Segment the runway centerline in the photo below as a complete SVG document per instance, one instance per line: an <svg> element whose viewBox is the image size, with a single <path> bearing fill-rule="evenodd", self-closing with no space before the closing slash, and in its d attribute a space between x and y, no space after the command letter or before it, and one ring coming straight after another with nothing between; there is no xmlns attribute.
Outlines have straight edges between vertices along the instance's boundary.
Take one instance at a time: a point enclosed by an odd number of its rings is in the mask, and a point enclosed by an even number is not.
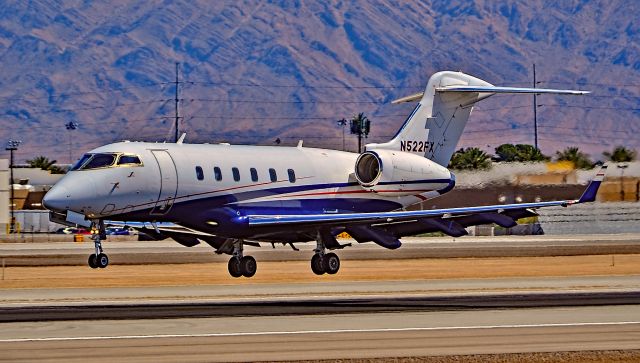
<svg viewBox="0 0 640 363"><path fill-rule="evenodd" d="M104 340L135 339L189 338L230 337L264 336L271 335L294 335L317 334L366 333L382 333L405 332L460 330L481 330L504 329L531 328L587 327L592 326L616 326L640 324L640 321L621 321L619 322L589 322L567 323L533 324L515 324L495 325L461 326L423 327L391 328L355 329L308 330L286 331L237 332L225 333L185 334L130 335L110 336L61 337L0 339L0 343L37 342Z"/></svg>

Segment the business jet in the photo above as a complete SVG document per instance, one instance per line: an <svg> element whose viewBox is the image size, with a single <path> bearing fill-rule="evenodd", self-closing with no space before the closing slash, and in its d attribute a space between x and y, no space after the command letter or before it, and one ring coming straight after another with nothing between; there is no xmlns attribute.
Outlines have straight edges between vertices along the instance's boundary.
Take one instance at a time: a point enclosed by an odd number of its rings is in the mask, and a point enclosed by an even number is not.
<svg viewBox="0 0 640 363"><path fill-rule="evenodd" d="M204 242L212 246L217 253L232 255L227 266L232 277L252 277L258 269L254 257L244 254L243 246L281 243L296 249L295 243L316 242L310 268L317 275L338 273L341 259L333 252L348 246L337 241L336 235L345 231L359 243L372 242L389 250L401 247L400 237L438 231L455 237L467 234L465 227L491 223L504 227L514 227L518 219L537 215L534 209L555 206L565 206L593 201L605 171L600 171L579 199L541 202L409 211L405 207L445 194L454 188L455 176L447 167L475 103L501 93L584 95L586 91L529 88L499 87L464 73L444 71L431 76L424 92L399 99L394 102L418 102L394 137L386 143L368 144L361 154L325 149L303 147L302 141L295 147L216 144L189 144L184 142L184 135L175 143L118 142L97 148L85 154L45 196L43 203L51 212L51 219L62 224L91 226L94 230L94 252L87 261L91 268L105 268L109 262L100 242L105 238L105 221L127 224L156 239L170 238L187 247Z"/></svg>

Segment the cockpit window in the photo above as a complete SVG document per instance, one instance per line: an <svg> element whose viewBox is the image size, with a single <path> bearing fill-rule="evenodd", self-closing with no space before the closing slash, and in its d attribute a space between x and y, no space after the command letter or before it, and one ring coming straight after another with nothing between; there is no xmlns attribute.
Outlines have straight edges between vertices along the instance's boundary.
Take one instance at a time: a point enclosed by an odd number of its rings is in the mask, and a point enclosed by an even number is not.
<svg viewBox="0 0 640 363"><path fill-rule="evenodd" d="M84 154L70 169L70 171L78 170L91 158L92 154Z"/></svg>
<svg viewBox="0 0 640 363"><path fill-rule="evenodd" d="M115 154L108 154L94 154L90 160L82 168L83 170L99 168L111 166L114 163L116 156Z"/></svg>
<svg viewBox="0 0 640 363"><path fill-rule="evenodd" d="M142 164L138 156L132 155L121 155L118 160L117 165L128 165L126 166L140 165Z"/></svg>
<svg viewBox="0 0 640 363"><path fill-rule="evenodd" d="M117 154L102 153L98 154L93 154L90 160L82 166L81 166L80 170L86 170L107 167L112 166L115 161L116 155Z"/></svg>
<svg viewBox="0 0 640 363"><path fill-rule="evenodd" d="M117 166L132 166L143 165L138 155L127 155L116 153L98 153L96 154L86 154L77 162L73 166L70 170L86 170L110 167L115 164L117 158Z"/></svg>

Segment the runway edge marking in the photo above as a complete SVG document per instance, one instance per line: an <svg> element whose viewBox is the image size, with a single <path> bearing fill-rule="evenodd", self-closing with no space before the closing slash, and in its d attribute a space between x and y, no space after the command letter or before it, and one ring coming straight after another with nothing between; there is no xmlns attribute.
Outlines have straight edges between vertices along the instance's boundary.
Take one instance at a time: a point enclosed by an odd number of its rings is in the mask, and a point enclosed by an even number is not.
<svg viewBox="0 0 640 363"><path fill-rule="evenodd" d="M394 328L355 329L317 330L285 331L246 332L224 333L181 334L136 335L108 336L66 337L28 338L0 339L0 343L36 342L47 341L74 341L107 340L142 339L177 338L225 337L244 336L287 335L318 334L361 333L390 332L425 331L450 330L496 329L507 328L533 328L556 327L595 326L606 326L611 325L615 326L640 324L640 321L623 321L621 322L595 322L573 323L529 324L466 326L424 327Z"/></svg>

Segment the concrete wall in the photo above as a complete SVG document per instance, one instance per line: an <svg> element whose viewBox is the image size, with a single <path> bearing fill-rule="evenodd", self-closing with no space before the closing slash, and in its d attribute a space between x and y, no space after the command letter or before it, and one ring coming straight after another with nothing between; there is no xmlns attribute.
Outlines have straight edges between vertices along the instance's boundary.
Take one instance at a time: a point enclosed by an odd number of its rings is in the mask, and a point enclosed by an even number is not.
<svg viewBox="0 0 640 363"><path fill-rule="evenodd" d="M19 223L20 231L22 233L45 233L54 232L58 229L64 227L63 226L49 221L49 211L45 210L22 210L18 211L15 211L16 223Z"/></svg>
<svg viewBox="0 0 640 363"><path fill-rule="evenodd" d="M26 168L18 167L14 169L14 183L16 184L22 179L29 179L29 185L38 186L52 186L65 175L63 174L52 174L48 171L40 169L34 168Z"/></svg>
<svg viewBox="0 0 640 363"><path fill-rule="evenodd" d="M545 234L597 234L620 233L640 233L640 203L618 202L600 203L592 203L576 205L567 208L557 207L538 209L540 215L539 220Z"/></svg>

